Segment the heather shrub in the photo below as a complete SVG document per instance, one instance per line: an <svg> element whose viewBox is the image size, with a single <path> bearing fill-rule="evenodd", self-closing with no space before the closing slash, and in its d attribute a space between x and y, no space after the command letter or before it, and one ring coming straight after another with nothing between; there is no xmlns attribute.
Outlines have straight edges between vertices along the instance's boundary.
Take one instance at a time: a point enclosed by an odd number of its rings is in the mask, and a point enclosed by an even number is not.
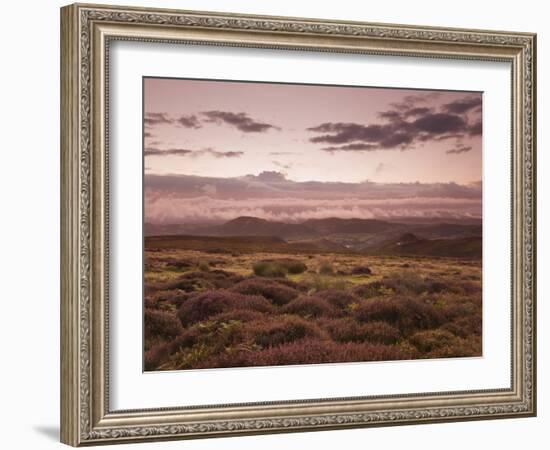
<svg viewBox="0 0 550 450"><path fill-rule="evenodd" d="M370 343L355 343L346 343L334 348L334 362L374 361L388 361L397 360L414 359L418 357L418 353L415 349L404 346L394 345L389 345Z"/></svg>
<svg viewBox="0 0 550 450"><path fill-rule="evenodd" d="M276 259L266 259L259 262L264 263L273 264L282 268L286 272L292 274L299 274L304 272L307 270L307 266L301 261L297 259L289 258L278 258Z"/></svg>
<svg viewBox="0 0 550 450"><path fill-rule="evenodd" d="M320 265L318 269L318 273L321 275L334 275L334 270L333 266L330 262L326 261L325 261L320 264Z"/></svg>
<svg viewBox="0 0 550 450"><path fill-rule="evenodd" d="M179 290L185 292L192 292L203 289L208 288L208 285L202 280L197 280L190 276L190 275L194 273L187 273L184 275L179 277L175 280L163 284L158 289L169 290ZM147 284L151 287L151 282Z"/></svg>
<svg viewBox="0 0 550 450"><path fill-rule="evenodd" d="M393 344L399 341L400 337L400 333L397 328L384 321L376 321L363 324L361 325L360 332L364 337L365 341L387 344Z"/></svg>
<svg viewBox="0 0 550 450"><path fill-rule="evenodd" d="M250 352L246 351L227 351L209 358L197 364L197 368L204 367L236 367L259 366L267 366L297 364L310 364L315 363L330 362L331 352L329 348L329 341L306 339L297 341L274 347L270 347L259 351Z"/></svg>
<svg viewBox="0 0 550 450"><path fill-rule="evenodd" d="M371 269L369 267L365 266L356 266L352 268L351 273L353 275L371 275L372 273Z"/></svg>
<svg viewBox="0 0 550 450"><path fill-rule="evenodd" d="M332 339L339 342L366 342L388 344L393 344L399 341L400 337L399 329L385 322L379 321L364 323L359 323L351 318L341 318L337 319L320 319L318 322L321 328L327 331Z"/></svg>
<svg viewBox="0 0 550 450"><path fill-rule="evenodd" d="M440 293L446 291L454 292L452 289L452 287L445 283L441 281L435 280L426 280L426 291L431 294L436 293Z"/></svg>
<svg viewBox="0 0 550 450"><path fill-rule="evenodd" d="M144 369L147 371L156 370L164 362L168 360L170 354L168 344L162 343L163 344L158 344L152 347L144 353Z"/></svg>
<svg viewBox="0 0 550 450"><path fill-rule="evenodd" d="M331 339L338 342L347 342L360 340L358 329L361 325L352 318L348 317L340 318L319 317L316 322L319 326L321 328L327 332Z"/></svg>
<svg viewBox="0 0 550 450"><path fill-rule="evenodd" d="M457 294L461 294L469 296L475 295L481 293L481 284L466 281L457 281L455 276L448 279L435 280L430 278L426 279L426 289L428 293L440 293L444 292Z"/></svg>
<svg viewBox="0 0 550 450"><path fill-rule="evenodd" d="M157 310L171 311L172 309L171 304L165 296L160 296L155 293L151 294L152 293L147 293L144 297L144 307L147 308Z"/></svg>
<svg viewBox="0 0 550 450"><path fill-rule="evenodd" d="M176 353L171 354L169 358L169 362L166 366L160 366L160 370L168 366L177 370L189 369L193 368L197 364L216 354L215 348L204 343L200 343L190 348L184 349Z"/></svg>
<svg viewBox="0 0 550 450"><path fill-rule="evenodd" d="M387 289L382 282L378 281L369 283L361 284L355 287L352 292L357 296L366 299L383 295L387 292Z"/></svg>
<svg viewBox="0 0 550 450"><path fill-rule="evenodd" d="M242 280L242 276L229 272L218 269L214 269L207 272L195 271L191 272L187 272L178 277L175 281L170 282L165 285L164 289L179 289L188 292L203 291L209 289L225 289Z"/></svg>
<svg viewBox="0 0 550 450"><path fill-rule="evenodd" d="M168 346L170 354L176 353L182 350L188 349L195 345L199 343L203 334L204 329L195 325L187 328L169 343L169 346Z"/></svg>
<svg viewBox="0 0 550 450"><path fill-rule="evenodd" d="M146 342L158 338L165 340L170 339L178 335L181 331L181 325L174 313L171 312L145 308L144 313L144 338Z"/></svg>
<svg viewBox="0 0 550 450"><path fill-rule="evenodd" d="M190 293L177 289L171 290L161 290L145 295L145 307L157 309L162 309L171 310L171 305L175 305L177 306L183 302L189 297Z"/></svg>
<svg viewBox="0 0 550 450"><path fill-rule="evenodd" d="M300 274L306 271L307 270L307 266L303 263L300 261L294 261L289 263L288 263L286 267L289 273L292 274Z"/></svg>
<svg viewBox="0 0 550 450"><path fill-rule="evenodd" d="M245 322L261 320L265 320L266 316L266 313L247 309L234 309L227 311L216 314L210 317L209 320L220 322L224 322L235 321Z"/></svg>
<svg viewBox="0 0 550 450"><path fill-rule="evenodd" d="M481 336L482 332L482 319L481 315L470 315L463 317L458 317L451 321L444 324L440 327L443 330L448 331L459 337L466 338L470 336Z"/></svg>
<svg viewBox="0 0 550 450"><path fill-rule="evenodd" d="M302 281L298 282L293 281L287 278L277 278L276 281L278 284L286 286L301 292L307 292L308 288Z"/></svg>
<svg viewBox="0 0 550 450"><path fill-rule="evenodd" d="M176 290L175 290L173 295L167 298L167 302L174 308L177 310L182 303L184 302L193 295L193 293Z"/></svg>
<svg viewBox="0 0 550 450"><path fill-rule="evenodd" d="M342 344L316 339L303 339L282 345L268 348L258 351L238 351L224 352L206 359L196 364L194 368L209 367L235 367L307 364L365 361L381 361L407 359L415 358L417 353L414 349L392 345L388 345L364 343L346 343Z"/></svg>
<svg viewBox="0 0 550 450"><path fill-rule="evenodd" d="M221 321L209 320L204 322L198 323L185 330L184 332L171 342L169 347L170 353L170 366L180 369L190 368L193 364L214 354L222 352L227 348L238 344L244 340L242 323L237 320Z"/></svg>
<svg viewBox="0 0 550 450"><path fill-rule="evenodd" d="M198 264L198 269L202 272L207 272L210 270L210 266L208 262L203 260L200 260Z"/></svg>
<svg viewBox="0 0 550 450"><path fill-rule="evenodd" d="M263 348L275 346L305 338L319 337L326 337L326 334L315 324L296 316L283 315L267 320L250 322L245 325L244 331L249 339Z"/></svg>
<svg viewBox="0 0 550 450"><path fill-rule="evenodd" d="M459 357L467 357L482 356L482 345L481 336L469 336L464 338L457 337L451 345L437 347L426 356L428 357L442 358Z"/></svg>
<svg viewBox="0 0 550 450"><path fill-rule="evenodd" d="M253 264L253 271L255 275L262 277L269 277L273 278L278 277L285 277L287 272L283 267L277 264L270 262L259 261Z"/></svg>
<svg viewBox="0 0 550 450"><path fill-rule="evenodd" d="M263 297L244 295L226 290L219 290L195 294L180 306L177 314L180 321L184 326L207 319L211 316L233 309L249 309L255 311L266 312L270 311L272 307L270 302Z"/></svg>
<svg viewBox="0 0 550 450"><path fill-rule="evenodd" d="M382 282L385 287L392 289L395 293L403 295L412 294L418 295L428 291L428 284L418 273L411 271L402 271L383 278Z"/></svg>
<svg viewBox="0 0 550 450"><path fill-rule="evenodd" d="M165 283L158 281L154 281L146 278L145 280L144 287L144 292L146 295L149 294L154 293L159 290L163 290L166 289L166 283Z"/></svg>
<svg viewBox="0 0 550 450"><path fill-rule="evenodd" d="M339 314L337 309L326 300L318 296L312 295L309 296L303 295L285 305L282 309L282 313L295 314L306 317L311 317L328 316L333 317Z"/></svg>
<svg viewBox="0 0 550 450"><path fill-rule="evenodd" d="M357 297L348 291L345 290L330 289L326 290L323 290L316 293L317 296L322 298L332 305L338 308L343 309L347 308L350 305L359 301Z"/></svg>
<svg viewBox="0 0 550 450"><path fill-rule="evenodd" d="M230 250L223 248L207 248L206 249L202 249L200 250L204 253L211 254L230 254L234 253Z"/></svg>
<svg viewBox="0 0 550 450"><path fill-rule="evenodd" d="M469 295L469 296L482 294L481 293L482 291L482 287L481 283L477 283L471 282L465 281L467 282L462 282L458 284L458 286L464 295Z"/></svg>
<svg viewBox="0 0 550 450"><path fill-rule="evenodd" d="M250 278L242 281L231 288L231 291L246 295L260 295L268 299L278 305L283 305L289 302L299 296L300 292L284 284L280 283L276 280L257 278Z"/></svg>
<svg viewBox="0 0 550 450"><path fill-rule="evenodd" d="M455 335L447 331L439 329L427 330L416 332L408 338L409 342L413 344L417 349L423 353L428 353L440 348L453 346L457 339Z"/></svg>
<svg viewBox="0 0 550 450"><path fill-rule="evenodd" d="M449 296L443 296L435 304L439 306L441 313L444 317L447 323L456 319L472 316L478 316L481 318L482 309L481 298L480 298Z"/></svg>
<svg viewBox="0 0 550 450"><path fill-rule="evenodd" d="M335 277L327 275L312 274L306 279L302 280L301 284L306 287L306 289L314 292L318 292L326 290L344 290L348 288L349 284L346 280L339 277Z"/></svg>
<svg viewBox="0 0 550 450"><path fill-rule="evenodd" d="M171 270L182 271L188 270L193 267L193 263L190 261L181 259L171 258L167 258L163 260L167 266L167 268Z"/></svg>
<svg viewBox="0 0 550 450"><path fill-rule="evenodd" d="M403 297L383 297L381 298L374 298L367 301L362 301L353 311L354 316L361 322L384 321L396 326L401 332L407 334L414 330L423 329L434 328L440 325L444 320L442 315L438 308L421 299L414 299Z"/></svg>

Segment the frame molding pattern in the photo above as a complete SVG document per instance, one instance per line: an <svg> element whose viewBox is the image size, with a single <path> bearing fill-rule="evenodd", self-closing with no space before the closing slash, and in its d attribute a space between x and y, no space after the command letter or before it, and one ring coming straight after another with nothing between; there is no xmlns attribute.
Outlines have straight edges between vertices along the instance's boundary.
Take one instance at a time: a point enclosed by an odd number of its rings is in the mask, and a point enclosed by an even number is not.
<svg viewBox="0 0 550 450"><path fill-rule="evenodd" d="M78 298L63 299L63 307L78 315L78 328L61 339L77 339L75 354L63 355L69 343L62 340L62 368L78 359L78 368L68 380L62 380L62 407L78 410L79 419L72 424L62 423L62 441L72 445L109 443L157 438L178 438L285 431L298 431L389 424L430 422L534 415L536 407L535 390L535 208L535 56L536 46L535 35L531 34L357 23L341 23L317 20L160 10L150 11L138 9L76 4L62 8L62 22L75 28L76 36L66 31L61 40L77 39L78 56L72 66L66 61L61 70L75 70L75 64L79 72L78 99L75 106L78 128L78 145L65 149L65 154L78 155L78 168L70 167L65 171L78 170L78 204L69 205L78 211L76 255L69 255L64 267L78 260ZM521 82L519 88L523 97L521 126L513 125L514 134L520 136L519 147L513 150L521 153L522 180L521 217L522 243L521 267L523 284L520 315L523 319L521 383L523 391L517 400L483 404L483 400L473 406L411 408L376 411L354 414L324 414L270 417L247 420L238 419L195 422L129 426L111 426L94 423L94 405L92 371L93 337L92 328L92 250L94 246L92 228L92 165L93 89L93 26L99 23L156 26L247 32L251 34L309 35L315 37L365 38L411 45L406 52L357 46L352 48L278 45L217 40L210 44L273 48L382 54L469 59L503 60L490 54L494 48L510 48L510 55L515 56L514 83ZM427 43L454 45L471 45L479 50L470 54L458 51L423 51ZM105 45L112 39L124 39L124 35L106 36ZM116 417L117 412L110 412L105 405L103 416ZM189 39L159 39L164 41L190 43ZM139 36L132 38L142 41L160 40ZM62 95L67 96L75 92L65 88ZM62 174L62 185L69 190L64 184L69 174Z"/></svg>

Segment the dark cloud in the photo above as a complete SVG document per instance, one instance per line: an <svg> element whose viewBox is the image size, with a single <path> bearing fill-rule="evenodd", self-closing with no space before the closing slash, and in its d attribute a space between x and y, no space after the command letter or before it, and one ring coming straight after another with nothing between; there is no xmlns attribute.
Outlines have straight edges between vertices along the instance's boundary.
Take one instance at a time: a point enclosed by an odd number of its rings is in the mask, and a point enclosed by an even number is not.
<svg viewBox="0 0 550 450"><path fill-rule="evenodd" d="M443 135L447 133L465 132L468 127L466 122L461 116L444 113L437 113L433 114L429 113L429 114L424 115L413 121L412 125L413 131L425 132L430 135Z"/></svg>
<svg viewBox="0 0 550 450"><path fill-rule="evenodd" d="M201 150L197 152L210 154L216 158L234 158L242 156L245 153L241 151L218 151L211 149L204 149L206 150Z"/></svg>
<svg viewBox="0 0 550 450"><path fill-rule="evenodd" d="M447 154L459 154L468 152L472 150L472 147L470 146L458 146L454 148L446 151Z"/></svg>
<svg viewBox="0 0 550 450"><path fill-rule="evenodd" d="M276 156L294 155L297 155L302 153L296 152L286 152L282 151L284 152L270 152L269 155Z"/></svg>
<svg viewBox="0 0 550 450"><path fill-rule="evenodd" d="M482 124L481 120L479 120L471 126L469 130L469 134L473 136L480 135L482 134Z"/></svg>
<svg viewBox="0 0 550 450"><path fill-rule="evenodd" d="M392 104L393 109L398 111L409 110L413 109L428 102L436 99L441 96L441 92L437 91L432 91L428 92L420 92L416 94L412 94L404 97L402 101Z"/></svg>
<svg viewBox="0 0 550 450"><path fill-rule="evenodd" d="M219 124L224 123L235 127L241 131L247 133L263 133L271 129L280 129L280 128L270 124L257 121L250 117L245 113L236 113L230 112L213 110L215 111L208 111L201 113L207 118L205 122L211 122Z"/></svg>
<svg viewBox="0 0 550 450"><path fill-rule="evenodd" d="M422 116L430 113L433 111L432 108L424 107L414 107L404 111L403 115L406 117Z"/></svg>
<svg viewBox="0 0 550 450"><path fill-rule="evenodd" d="M195 150L180 148L175 148L161 149L154 147L146 147L144 151L145 156L183 156L196 157L206 155L210 155L216 158L234 158L242 156L245 153L241 151L221 151L210 148Z"/></svg>
<svg viewBox="0 0 550 450"><path fill-rule="evenodd" d="M155 136L152 133L148 132L144 132L144 138L151 138Z"/></svg>
<svg viewBox="0 0 550 450"><path fill-rule="evenodd" d="M379 117L383 119L392 120L399 120L402 118L402 114L400 112L392 110L388 110L390 111L383 111L379 113L378 114Z"/></svg>
<svg viewBox="0 0 550 450"><path fill-rule="evenodd" d="M166 113L161 113L151 112L149 113L145 113L144 122L145 126L153 126L161 124L172 124L174 120L170 118Z"/></svg>
<svg viewBox="0 0 550 450"><path fill-rule="evenodd" d="M445 135L438 136L433 139L437 141L442 141L452 139L459 139L464 137L463 134L443 134Z"/></svg>
<svg viewBox="0 0 550 450"><path fill-rule="evenodd" d="M482 99L480 95L478 95L457 100L443 105L443 110L452 113L457 114L461 114L477 108L481 108L482 103Z"/></svg>
<svg viewBox="0 0 550 450"><path fill-rule="evenodd" d="M202 126L198 118L194 115L189 115L187 116L180 116L177 120L176 118L176 123L181 126L186 128L190 128L197 129L202 127Z"/></svg>
<svg viewBox="0 0 550 450"><path fill-rule="evenodd" d="M315 127L307 128L308 131L319 133L333 133L309 138L312 143L342 144L356 141L377 142L383 140L387 133L386 126L378 125L371 125L367 126L355 123L340 123L342 122L332 123L328 122Z"/></svg>
<svg viewBox="0 0 550 450"><path fill-rule="evenodd" d="M322 150L329 152L344 151L375 151L380 149L377 145L371 144L358 143L356 144L349 144L341 146L331 146L322 148Z"/></svg>
<svg viewBox="0 0 550 450"><path fill-rule="evenodd" d="M144 150L144 156L168 156L172 155L183 156L187 156L192 154L193 150L186 149L182 148L178 148L160 149L153 147L146 147Z"/></svg>
<svg viewBox="0 0 550 450"><path fill-rule="evenodd" d="M413 148L415 144L424 142L463 138L481 134L481 118L473 122L465 113L459 114L450 111L464 109L468 111L481 104L481 98L467 97L445 105L438 111L430 107L417 105L425 101L425 97L412 96L406 98L404 102L396 105L390 110L380 112L378 116L383 120L379 123L364 124L356 123L328 122L306 129L317 134L309 139L311 143L330 144L321 149L329 152L348 151L407 150Z"/></svg>

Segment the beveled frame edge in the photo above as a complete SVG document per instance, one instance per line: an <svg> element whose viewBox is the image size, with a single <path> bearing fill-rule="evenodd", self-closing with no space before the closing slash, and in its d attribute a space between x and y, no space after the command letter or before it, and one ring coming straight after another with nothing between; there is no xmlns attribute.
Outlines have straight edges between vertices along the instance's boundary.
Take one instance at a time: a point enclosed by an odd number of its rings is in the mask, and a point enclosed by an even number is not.
<svg viewBox="0 0 550 450"><path fill-rule="evenodd" d="M536 34L378 24L308 19L76 4L61 8L61 422L61 441L74 446L135 441L300 431L509 417L532 416L536 414L535 257L536 232L535 187L535 134ZM107 133L105 115L105 48L109 39L128 39L170 41L189 41L225 45L341 51L433 57L439 56L510 61L513 73L512 99L513 211L513 345L512 384L511 389L468 393L423 394L354 400L340 400L232 406L227 407L115 412L108 409L106 349L107 344L105 287L108 281L105 269L106 248L106 175L105 137Z"/></svg>

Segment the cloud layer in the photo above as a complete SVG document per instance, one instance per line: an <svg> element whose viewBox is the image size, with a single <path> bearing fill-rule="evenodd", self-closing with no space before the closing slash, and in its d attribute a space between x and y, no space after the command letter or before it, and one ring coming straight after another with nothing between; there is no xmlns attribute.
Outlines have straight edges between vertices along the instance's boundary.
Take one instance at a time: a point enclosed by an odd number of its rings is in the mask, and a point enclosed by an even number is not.
<svg viewBox="0 0 550 450"><path fill-rule="evenodd" d="M216 110L212 110L194 114L182 115L175 117L163 112L147 112L144 116L144 126L149 129L156 126L163 125L176 125L184 128L195 129L202 128L205 123L220 125L229 125L239 130L244 133L263 133L272 130L280 130L280 128L272 124L266 123L251 117L246 112L235 112Z"/></svg>
<svg viewBox="0 0 550 450"><path fill-rule="evenodd" d="M444 218L481 218L481 183L462 185L454 183L395 183L387 184L367 182L361 183L295 182L288 180L280 172L264 172L260 174L234 178L217 178L180 175L145 175L145 214L147 223L185 223L205 221L226 221L245 215L280 221L302 221L307 219L332 217L353 218L435 217Z"/></svg>

